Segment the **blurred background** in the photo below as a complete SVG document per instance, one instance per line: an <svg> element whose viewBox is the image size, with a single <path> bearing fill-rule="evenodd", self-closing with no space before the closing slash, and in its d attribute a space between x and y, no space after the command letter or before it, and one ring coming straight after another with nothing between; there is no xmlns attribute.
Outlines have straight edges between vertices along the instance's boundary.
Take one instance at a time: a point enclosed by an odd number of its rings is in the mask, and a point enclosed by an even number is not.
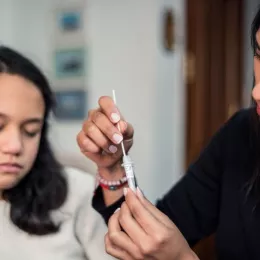
<svg viewBox="0 0 260 260"><path fill-rule="evenodd" d="M47 0L1 0L0 19L1 44L7 45L20 51L36 62L48 77L59 101L60 109L51 121L52 125L50 139L57 155L65 163L74 165L94 174L95 166L80 154L75 139L89 108L95 108L99 97L103 95L112 95L112 89L116 90L118 106L125 117L135 127L135 143L130 155L134 161L139 184L149 199L153 201L159 197L183 175L188 164L193 161L212 135L236 110L250 105L250 98L253 81L253 59L250 44L250 25L258 4L258 0L120 0L91 0L81 1L65 0L61 1Z"/></svg>
<svg viewBox="0 0 260 260"><path fill-rule="evenodd" d="M20 51L37 63L47 76L57 97L58 107L55 115L51 120L50 140L57 155L63 163L83 169L95 175L95 165L81 155L76 143L76 136L87 113L88 109L97 107L98 98L103 95L112 95L112 89L116 90L118 105L126 120L132 123L135 129L135 143L130 155L134 161L139 184L149 199L155 201L184 174L188 164L194 160L216 130L237 110L250 105L251 90L253 86L253 57L250 45L250 26L258 4L258 0L111 0L43 0L0 0L0 20L1 44L7 45ZM201 259L213 259L208 250L212 242L197 249L202 251Z"/></svg>

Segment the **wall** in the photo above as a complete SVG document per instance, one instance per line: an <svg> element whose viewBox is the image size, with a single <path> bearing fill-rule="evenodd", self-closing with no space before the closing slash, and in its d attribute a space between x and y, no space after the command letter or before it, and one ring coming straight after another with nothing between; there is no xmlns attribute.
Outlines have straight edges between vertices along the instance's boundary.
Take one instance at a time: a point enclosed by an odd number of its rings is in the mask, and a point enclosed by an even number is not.
<svg viewBox="0 0 260 260"><path fill-rule="evenodd" d="M0 10L0 18L1 16L0 28L1 34L0 43L4 43L3 42L9 45L13 45L14 43L14 38L13 40L14 33L13 26L14 28L14 23L13 14L14 16L13 9L13 0L0 0L1 7Z"/></svg>
<svg viewBox="0 0 260 260"><path fill-rule="evenodd" d="M112 88L116 90L118 103L123 114L135 127L135 144L131 153L132 157L135 162L139 184L149 198L153 200L162 194L172 183L177 181L183 171L184 153L185 105L185 91L182 64L185 42L185 1L179 0L130 0L88 0L86 10L86 37L90 54L89 61L89 77L87 83L89 87L89 107L96 107L98 97L102 95L111 95ZM1 42L12 46L23 52L37 62L51 80L51 35L53 8L56 3L51 0L40 1L32 0L1 0L0 18ZM81 126L81 122L71 123L60 123L54 122L50 137L55 150L76 156L84 163L89 164L88 160L81 156L75 141L75 137ZM251 89L252 73L252 57L248 35L251 21L258 1L254 0L245 0L244 45L244 104L248 106ZM174 53L169 55L164 52L161 45L162 10L166 7L171 7L175 10L177 43ZM63 2L76 2L71 0L64 0ZM95 169L92 164L91 169Z"/></svg>
<svg viewBox="0 0 260 260"><path fill-rule="evenodd" d="M131 153L133 159L135 163L139 184L149 198L153 200L160 195L174 182L179 178L179 174L183 172L184 144L184 87L182 71L182 63L184 51L184 4L182 0L157 1L153 0L123 0L88 0L86 8L86 38L90 55L89 60L89 77L87 82L89 89L89 107L96 107L98 98L102 95L111 95L112 88L116 90L119 107L127 120L135 126L135 144ZM13 0L13 2L5 1L7 9L11 15L5 16L10 26L3 37L4 43L9 44L21 51L38 63L51 80L51 34L53 14L55 3L51 0L40 1L30 0ZM76 135L80 129L82 122L66 123L53 122L50 138L55 150L64 153L68 153L80 158L88 164L88 160L81 156L75 141ZM177 33L179 37L174 53L167 55L162 49L161 40L162 12L166 6L171 7L175 10ZM66 0L68 4L74 1Z"/></svg>
<svg viewBox="0 0 260 260"><path fill-rule="evenodd" d="M90 84L91 88L91 106L95 108L98 97L102 95L110 95L113 88L117 91L118 104L124 115L135 127L135 144L131 153L132 157L135 162L139 184L149 198L153 200L159 196L174 182L179 178L179 174L183 172L183 149L184 145L183 120L184 112L183 108L184 88L181 66L183 54L183 39L179 42L174 53L170 55L165 54L161 45L162 12L166 6L173 7L177 16L176 23L178 35L183 35L184 27L184 6L183 1L162 1L142 0L122 1L117 0L109 1L89 1L89 32L90 46L92 55Z"/></svg>

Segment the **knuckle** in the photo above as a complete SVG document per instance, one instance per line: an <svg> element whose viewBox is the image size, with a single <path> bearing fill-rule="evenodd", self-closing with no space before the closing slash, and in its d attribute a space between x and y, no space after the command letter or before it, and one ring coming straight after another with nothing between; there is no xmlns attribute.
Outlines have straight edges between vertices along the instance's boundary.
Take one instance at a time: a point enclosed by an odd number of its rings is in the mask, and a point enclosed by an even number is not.
<svg viewBox="0 0 260 260"><path fill-rule="evenodd" d="M152 238L147 241L144 243L140 244L141 253L147 256L148 255L150 255L159 250L164 246L167 241L168 235L168 234L167 230L163 230L162 232L155 233Z"/></svg>
<svg viewBox="0 0 260 260"><path fill-rule="evenodd" d="M145 255L138 249L133 252L135 260L144 260L145 259Z"/></svg>
<svg viewBox="0 0 260 260"><path fill-rule="evenodd" d="M85 126L84 130L85 128L85 132L88 136L89 135L96 131L96 127L95 124L91 123L93 122L87 121L89 122L86 122Z"/></svg>
<svg viewBox="0 0 260 260"><path fill-rule="evenodd" d="M107 124L105 127L105 131L108 133L112 133L111 134L113 133L113 129L112 125Z"/></svg>
<svg viewBox="0 0 260 260"><path fill-rule="evenodd" d="M106 253L108 254L112 254L112 250L113 252L111 244L106 243L105 248Z"/></svg>
<svg viewBox="0 0 260 260"><path fill-rule="evenodd" d="M100 122L98 121L101 120L103 117L104 116L103 113L102 113L98 111L97 111L93 114L92 119L94 123Z"/></svg>
<svg viewBox="0 0 260 260"><path fill-rule="evenodd" d="M118 241L118 234L119 236L118 232L108 232L108 238L111 243L113 244L117 243L115 242Z"/></svg>
<svg viewBox="0 0 260 260"><path fill-rule="evenodd" d="M160 247L161 246L165 243L166 239L166 234L165 236L164 232L160 233L158 233L154 235L153 240L154 238L154 244L156 247Z"/></svg>
<svg viewBox="0 0 260 260"><path fill-rule="evenodd" d="M94 114L96 110L94 109L90 109L88 112L88 118L91 118L93 114Z"/></svg>
<svg viewBox="0 0 260 260"><path fill-rule="evenodd" d="M153 246L153 242L152 244L150 240L150 244L149 241L145 241L145 242L143 241L140 245L140 250L142 255L147 256L151 255L152 254L154 250Z"/></svg>

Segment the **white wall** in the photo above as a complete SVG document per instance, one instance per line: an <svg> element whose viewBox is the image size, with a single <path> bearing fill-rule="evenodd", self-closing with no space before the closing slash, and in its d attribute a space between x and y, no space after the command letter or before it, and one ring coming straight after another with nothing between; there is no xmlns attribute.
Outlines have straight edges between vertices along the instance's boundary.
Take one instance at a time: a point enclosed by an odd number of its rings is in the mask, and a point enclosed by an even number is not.
<svg viewBox="0 0 260 260"><path fill-rule="evenodd" d="M259 0L248 0L244 1L244 29L243 27L244 34L244 76L243 74L244 80L243 88L244 96L244 105L246 106L250 105L251 99L251 93L253 85L253 54L251 46L250 38L250 34L251 24L258 7L260 5Z"/></svg>
<svg viewBox="0 0 260 260"><path fill-rule="evenodd" d="M89 77L87 81L89 88L89 107L96 107L98 97L102 95L111 95L111 90L116 89L118 103L124 115L135 127L135 144L131 153L132 157L135 162L139 184L149 198L153 200L159 196L175 182L183 172L184 153L185 105L185 92L182 65L185 42L184 32L185 12L185 1L181 0L109 0L88 0L86 10L86 37L90 54L89 67ZM50 0L1 0L0 19L1 42L17 48L35 60L48 76L51 76L51 35L54 1ZM80 153L76 144L75 137L81 126L81 122L76 123L54 123L51 138L54 148L67 153L71 153L87 164L89 163ZM245 21L243 30L245 35L244 54L244 105L249 104L252 80L252 56L249 39L249 28L259 0L246 0L245 5ZM161 41L162 12L165 7L171 7L175 10L176 20L176 32L178 42L173 53L169 55L162 50ZM66 2L73 2L73 0L66 0Z"/></svg>
<svg viewBox="0 0 260 260"><path fill-rule="evenodd" d="M181 66L184 45L178 44L173 54L167 55L163 52L161 44L161 16L165 6L173 7L177 14L176 24L178 33L183 36L184 24L184 5L182 0L176 1L134 0L128 1L116 0L110 1L94 0L89 2L89 32L90 46L92 55L90 84L91 88L91 103L94 108L98 97L102 95L111 95L111 89L115 89L117 93L118 104L125 117L135 126L135 145L132 150L131 155L135 162L139 185L152 200L160 195L174 182L178 179L179 173L183 173L183 149L184 145L183 120L184 111L183 107L184 87Z"/></svg>
<svg viewBox="0 0 260 260"><path fill-rule="evenodd" d="M14 33L13 26L14 28L14 23L13 14L14 16L13 9L13 0L0 0L0 6L1 4L0 13L1 20L0 25L0 30L1 34L0 43L2 44L3 42L9 45L13 45L14 43L14 38L13 40Z"/></svg>
<svg viewBox="0 0 260 260"><path fill-rule="evenodd" d="M111 95L112 88L116 90L118 103L124 115L135 127L135 144L131 153L132 157L135 162L139 184L149 198L153 200L160 195L174 182L179 178L179 174L183 172L184 144L184 87L182 71L182 63L184 51L184 0L130 0L88 0L86 10L86 38L90 53L88 86L90 91L89 106L96 107L99 95ZM15 0L13 4L6 0L5 4L9 3L7 10L12 14L9 28L4 35L4 42L13 46L35 60L47 75L51 76L51 16L53 15L54 1ZM81 126L80 122L64 124L55 123L52 131L51 138L54 148L80 156L75 138ZM162 12L166 6L174 8L176 16L176 30L179 37L174 53L169 55L165 54L161 46Z"/></svg>

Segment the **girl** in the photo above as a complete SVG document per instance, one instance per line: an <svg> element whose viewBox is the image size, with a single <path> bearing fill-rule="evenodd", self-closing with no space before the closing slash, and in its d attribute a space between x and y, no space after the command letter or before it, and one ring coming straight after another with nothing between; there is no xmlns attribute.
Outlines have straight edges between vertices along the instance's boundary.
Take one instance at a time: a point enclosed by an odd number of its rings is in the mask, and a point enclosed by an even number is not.
<svg viewBox="0 0 260 260"><path fill-rule="evenodd" d="M48 123L49 115L53 106L53 96L46 78L33 63L18 53L6 47L0 46L0 200L0 258L11 260L41 260L54 260L112 259L105 253L103 239L105 228L103 221L92 209L90 202L93 180L87 175L79 171L71 169L64 169L55 159L47 139Z"/></svg>

